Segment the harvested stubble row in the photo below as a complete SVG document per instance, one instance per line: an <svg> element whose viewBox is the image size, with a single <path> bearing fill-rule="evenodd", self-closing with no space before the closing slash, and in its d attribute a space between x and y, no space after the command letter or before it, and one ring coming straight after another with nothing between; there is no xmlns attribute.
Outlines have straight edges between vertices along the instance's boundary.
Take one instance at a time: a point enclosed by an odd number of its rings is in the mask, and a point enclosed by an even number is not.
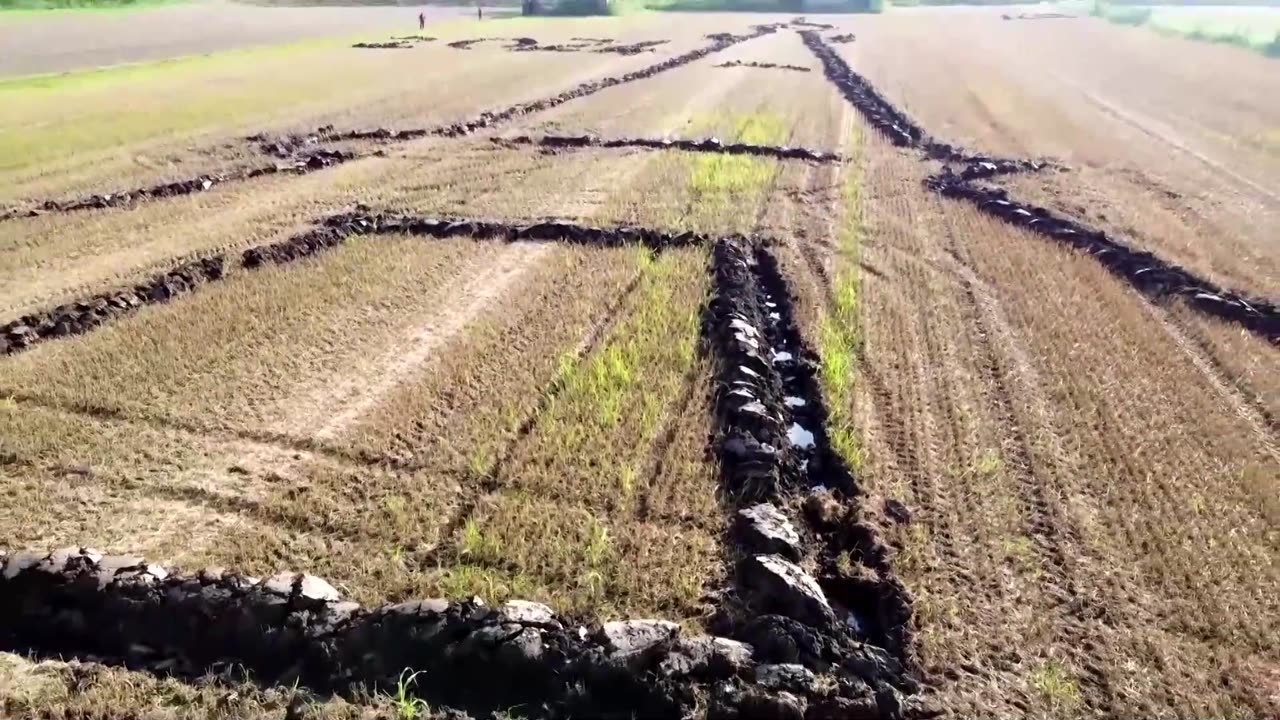
<svg viewBox="0 0 1280 720"><path fill-rule="evenodd" d="M866 79L854 72L844 60L814 32L801 32L806 44L822 62L826 75L875 128L897 145L921 151L927 159L963 163L959 173L948 167L924 180L925 187L946 196L971 202L981 210L1006 222L1089 253L1113 274L1150 298L1178 297L1203 314L1234 322L1274 344L1280 344L1280 307L1274 302L1230 291L1150 252L1138 250L1080 222L1057 215L1048 209L1010 199L1004 190L979 186L973 181L1014 173L1039 170L1050 166L1042 161L1000 159L967 153L957 147L934 140L911 119L882 96Z"/></svg>
<svg viewBox="0 0 1280 720"><path fill-rule="evenodd" d="M799 147L764 145L745 143L724 143L716 138L697 140L681 140L638 138L601 138L589 135L575 136L560 136L548 135L537 138L526 136L493 139L493 143L505 145L534 145L549 148L637 148L659 150L671 150L773 158L783 160L802 160L823 163L840 163L845 159L838 153Z"/></svg>
<svg viewBox="0 0 1280 720"><path fill-rule="evenodd" d="M555 241L604 246L642 245L654 249L707 244L711 237L688 231L678 232L632 227L599 227L560 222L518 224L480 220L456 220L355 212L329 216L320 226L276 243L245 249L241 257L241 266L252 269L267 263L280 264L298 260L343 243L353 235L406 233L440 238L469 237L488 240L517 241ZM196 289L203 283L222 279L225 259L221 254L183 264L132 288L96 294L88 298L22 317L0 326L0 354L18 352L44 340L84 333L147 304L163 302Z"/></svg>

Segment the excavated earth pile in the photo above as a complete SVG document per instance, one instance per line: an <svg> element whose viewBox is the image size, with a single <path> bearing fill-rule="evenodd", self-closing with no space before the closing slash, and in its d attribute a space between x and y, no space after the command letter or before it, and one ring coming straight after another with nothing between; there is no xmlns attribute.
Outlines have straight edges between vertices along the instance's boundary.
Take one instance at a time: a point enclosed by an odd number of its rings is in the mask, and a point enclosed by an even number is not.
<svg viewBox="0 0 1280 720"><path fill-rule="evenodd" d="M248 248L241 253L240 266L249 270L268 264L284 264L306 258L343 243L353 236L400 233L437 238L474 238L479 240L563 242L608 247L642 245L656 250L708 244L717 239L694 231L678 232L636 227L603 227L564 222L517 223L470 219L441 219L418 216L375 213L362 207L328 217L315 227L275 243ZM97 294L0 325L0 355L18 352L46 340L87 332L107 322L130 313L143 306L161 302L196 289L202 284L223 279L226 258L220 254L184 263L134 287ZM769 238L753 237L750 241L765 244L773 242Z"/></svg>
<svg viewBox="0 0 1280 720"><path fill-rule="evenodd" d="M141 202L177 197L203 192L222 184L276 174L305 174L347 162L356 158L356 154L349 151L320 148L276 156L283 161L221 174L202 174L190 179L113 193L98 194L67 200L45 200L33 208L8 210L0 214L0 221L26 217L35 217L45 214L109 208L130 208Z"/></svg>
<svg viewBox="0 0 1280 720"><path fill-rule="evenodd" d="M811 68L796 65L755 62L754 61L748 62L733 60L713 66L719 68L744 68L767 69L777 69L801 72L811 72Z"/></svg>
<svg viewBox="0 0 1280 720"><path fill-rule="evenodd" d="M559 616L538 602L512 601L493 609L478 601L421 600L368 609L344 600L328 582L310 575L285 573L262 580L214 570L185 576L134 557L104 556L90 549L72 548L48 553L20 553L0 560L0 649L55 657L90 656L160 673L192 678L219 666L236 663L262 684L302 685L322 693L393 687L406 666L422 671L416 689L436 703L482 712L520 706L522 714L540 717L623 718L681 718L700 706L708 708L708 717L746 720L785 717L771 711L777 697L796 696L816 711L800 717L821 718L848 717L832 688L819 687L804 666L757 659L772 654L726 638L684 635L676 624L657 620L617 621L585 626Z"/></svg>
<svg viewBox="0 0 1280 720"><path fill-rule="evenodd" d="M405 234L438 238L473 238L478 240L563 242L608 247L640 245L656 250L707 244L713 240L706 235L689 231L675 232L636 227L603 227L556 221L523 224L495 221L460 219L441 219L418 216L374 213L365 209L358 209L354 212L335 215L325 220L322 226L280 242L244 251L241 264L251 268L267 263L287 263L316 253L358 235ZM771 242L766 239L756 238L758 242Z"/></svg>
<svg viewBox="0 0 1280 720"><path fill-rule="evenodd" d="M968 201L989 215L1088 253L1110 271L1146 295L1154 298L1179 297L1191 307L1205 314L1236 323L1275 344L1280 344L1280 308L1275 303L1243 296L1225 289L1147 251L1137 250L1108 236L1105 232L1091 228L1044 208L1010 199L1006 190L980 186L954 174L945 172L926 179L926 186L946 196Z"/></svg>
<svg viewBox="0 0 1280 720"><path fill-rule="evenodd" d="M363 42L353 44L351 48L364 49L410 49L414 46L412 43L400 41L390 41L386 42L365 43Z"/></svg>
<svg viewBox="0 0 1280 720"><path fill-rule="evenodd" d="M609 148L636 148L658 150L673 150L734 155L745 155L783 160L801 160L822 163L840 163L845 159L837 153L798 147L759 145L743 143L724 143L716 138L697 140L683 140L636 138L601 138L589 135L575 136L559 136L550 135L537 138L522 136L507 138L494 138L493 143L510 146L529 145L552 149Z"/></svg>
<svg viewBox="0 0 1280 720"><path fill-rule="evenodd" d="M669 42L669 40L652 40L620 45L611 39L595 38L574 38L568 43L544 45L534 38L520 37L516 38L478 38L462 40L448 43L449 48L468 50L477 44L489 42L508 42L504 49L511 52L589 52L605 54L609 53L630 56L654 52L654 48Z"/></svg>
<svg viewBox="0 0 1280 720"><path fill-rule="evenodd" d="M361 42L352 45L353 48L372 49L409 49L418 43L433 42L438 38L421 35L410 35L408 36L391 37L387 42L375 42L371 43Z"/></svg>
<svg viewBox="0 0 1280 720"><path fill-rule="evenodd" d="M1090 254L1117 277L1152 299L1179 298L1196 310L1219 319L1234 322L1274 344L1280 344L1280 307L1274 302L1227 290L1187 269L1109 237L1105 232L1041 207L1011 199L1004 189L981 186L977 181L1014 173L1036 171L1052 167L1051 163L1035 160L994 158L965 152L956 146L934 140L908 116L885 99L867 80L853 71L843 59L813 31L801 31L802 39L822 63L827 77L863 115L867 121L894 144L921 152L925 159L961 164L959 171L948 165L923 180L926 188L952 198L970 202L984 212L1008 223Z"/></svg>
<svg viewBox="0 0 1280 720"><path fill-rule="evenodd" d="M148 304L163 302L193 290L201 284L222 279L225 259L221 254L185 263L131 288L97 294L83 300L59 306L46 311L25 316L0 326L0 356L22 350L44 340L83 333Z"/></svg>
<svg viewBox="0 0 1280 720"><path fill-rule="evenodd" d="M817 357L805 346L792 317L792 300L773 257L764 246L736 239L723 239L713 249L714 294L703 316L704 341L714 354L717 369L715 453L719 456L726 492L735 508L733 585L724 594L711 631L749 643L770 662L799 664L836 691L820 710L808 705L802 696L779 693L770 699L777 717L895 717L924 711L914 694L920 689L905 666L911 610L907 593L888 568L886 548L877 542L870 527L858 519L856 480L827 440L825 405L816 379ZM841 566L840 557L852 558L857 567Z"/></svg>

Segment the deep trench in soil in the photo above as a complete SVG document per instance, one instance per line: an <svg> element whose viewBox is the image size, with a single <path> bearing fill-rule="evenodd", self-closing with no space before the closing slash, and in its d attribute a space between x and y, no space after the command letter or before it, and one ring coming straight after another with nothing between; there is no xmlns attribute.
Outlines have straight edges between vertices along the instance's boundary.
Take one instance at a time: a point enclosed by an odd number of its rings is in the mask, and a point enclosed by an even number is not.
<svg viewBox="0 0 1280 720"><path fill-rule="evenodd" d="M820 360L807 345L793 317L793 299L774 256L766 247L726 238L713 246L714 295L703 316L704 342L715 352L717 369L715 454L719 457L730 507L738 510L768 503L800 529L795 547L787 549L793 559L817 568L814 589L829 608L810 615L816 631L844 641L867 643L883 648L900 663L909 657L910 600L889 567L886 548L877 541L869 525L859 520L859 492L852 471L831 445L827 430L827 410L818 379ZM713 629L727 632L741 623L736 616L777 610L777 598L762 598L748 587L727 598Z"/></svg>

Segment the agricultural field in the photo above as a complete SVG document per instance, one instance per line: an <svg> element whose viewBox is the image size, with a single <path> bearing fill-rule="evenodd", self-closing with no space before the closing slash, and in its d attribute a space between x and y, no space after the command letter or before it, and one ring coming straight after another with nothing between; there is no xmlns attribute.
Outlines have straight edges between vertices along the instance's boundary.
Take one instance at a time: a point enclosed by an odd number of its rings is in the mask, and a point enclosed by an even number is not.
<svg viewBox="0 0 1280 720"><path fill-rule="evenodd" d="M0 80L0 692L2 717L1100 718L1266 718L1280 713L1280 252L1280 76L1264 56L1083 18L1005 19L997 8L850 14L647 13L615 18L460 19L414 27L160 62ZM116 62L115 51L71 38L2 72L19 75Z"/></svg>

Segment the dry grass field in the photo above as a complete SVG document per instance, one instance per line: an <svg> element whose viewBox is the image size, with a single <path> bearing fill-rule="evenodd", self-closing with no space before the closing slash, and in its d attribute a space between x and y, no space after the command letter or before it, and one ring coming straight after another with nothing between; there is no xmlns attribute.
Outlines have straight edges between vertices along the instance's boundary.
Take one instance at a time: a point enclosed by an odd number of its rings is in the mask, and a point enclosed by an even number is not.
<svg viewBox="0 0 1280 720"><path fill-rule="evenodd" d="M1151 297L1094 258L925 187L942 165L890 140L834 84L788 14L656 13L625 17L451 21L427 29L437 40L384 51L331 40L0 83L0 210L22 211L0 221L0 323L138 283L195 258L224 257L223 271L195 289L0 358L0 551L84 546L186 569L221 567L264 578L283 571L313 572L365 607L425 598L537 601L576 623L663 617L689 636L723 630L744 549L732 524L745 502L725 458L727 362L715 347L714 308L725 289L719 242L667 247L484 237L478 232L437 239L409 229L356 235L295 262L253 265L242 252L285 240L352 209L530 225L546 221L763 237L760 313L775 316L766 341L780 348L792 324L805 358L773 357L783 387L796 387L796 367L813 369L813 392L786 405L821 404L816 450L853 474L839 530L812 519L823 488L785 489L773 501L800 526L802 566L857 628L864 602L841 587L882 594L890 577L910 600L901 649L885 627L859 637L898 656L917 685L862 710L810 700L808 717L1280 718L1280 351L1276 340L1177 297ZM1051 160L1053 168L992 178L1011 198L1050 209L1249 299L1280 300L1280 152L1280 76L1266 57L1083 19L1014 23L989 10L918 10L808 18L840 57L933 137L981 154ZM22 645L1 621L0 714L6 717L434 717L393 685L336 693L304 683L263 683L223 665L174 677L102 656ZM426 130L411 139L313 137L310 145L354 152L334 167L229 179L198 193L74 211L24 212L55 202L272 164L250 134L306 134L329 124L340 130ZM714 151L536 147L504 139L587 134L607 138L692 139L840 152L836 163ZM547 107L527 107L462 136L433 130L605 79L626 80ZM668 41L642 53L513 51L520 36L541 44ZM778 29L689 60L713 32L746 35L765 22ZM812 485L840 489L838 474L816 455L802 465ZM810 70L716 66L731 61L801 66ZM838 669L811 664L826 695ZM507 38L458 50L446 43L479 36ZM629 76L673 57L681 63L652 76ZM797 717L762 705L739 717ZM504 710L515 717L556 713L524 705ZM784 450L810 443L797 423Z"/></svg>

